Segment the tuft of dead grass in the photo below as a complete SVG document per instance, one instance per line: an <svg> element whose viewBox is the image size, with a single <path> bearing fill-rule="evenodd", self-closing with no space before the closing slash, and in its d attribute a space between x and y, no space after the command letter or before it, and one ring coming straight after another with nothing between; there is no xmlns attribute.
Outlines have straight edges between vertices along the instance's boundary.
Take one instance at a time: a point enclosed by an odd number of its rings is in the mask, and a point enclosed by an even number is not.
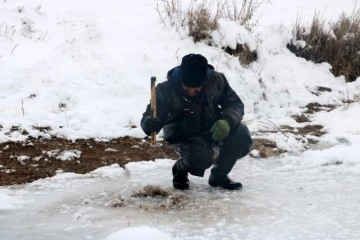
<svg viewBox="0 0 360 240"><path fill-rule="evenodd" d="M145 210L168 209L175 209L180 208L186 203L189 198L188 196L182 193L175 193L164 190L159 186L155 185L146 185L142 190L136 191L130 196L142 201L136 203L140 208Z"/></svg>
<svg viewBox="0 0 360 240"><path fill-rule="evenodd" d="M307 27L297 21L295 25L294 36L290 44L287 45L287 48L298 56L317 63L326 62L330 63L332 66L332 73L336 76L343 75L348 82L355 81L360 75L360 9L355 9L351 15L342 14L336 22L327 25L324 20L321 20L318 14L315 14L311 26Z"/></svg>
<svg viewBox="0 0 360 240"><path fill-rule="evenodd" d="M193 37L194 42L198 42L202 40L205 40L209 38L212 31L216 30L218 27L218 22L220 11L218 7L215 15L210 14L213 6L211 1L209 5L206 1L204 1L197 5L192 2L187 12L187 17L188 31L189 31L188 35Z"/></svg>
<svg viewBox="0 0 360 240"><path fill-rule="evenodd" d="M226 11L223 17L225 17L225 18L239 23L240 25L245 26L246 29L250 31L255 27L257 23L257 19L254 19L254 14L260 5L264 3L265 2L269 2L269 1L247 0L240 1L236 0L231 0L233 1L226 1L224 7Z"/></svg>
<svg viewBox="0 0 360 240"><path fill-rule="evenodd" d="M256 51L251 51L247 45L245 44L237 44L235 49L233 49L229 47L224 48L224 51L229 54L238 58L241 64L246 66L255 61L258 59L258 56Z"/></svg>
<svg viewBox="0 0 360 240"><path fill-rule="evenodd" d="M161 188L160 186L152 185L147 185L141 190L135 192L130 196L133 197L167 197L171 194L169 192L162 189Z"/></svg>
<svg viewBox="0 0 360 240"><path fill-rule="evenodd" d="M223 18L224 19L236 22L243 26L250 32L256 26L257 22L254 16L256 10L262 3L270 1L268 0L197 0L191 0L187 8L182 4L181 0L158 0L156 6L156 10L164 26L169 26L173 27L181 34L185 33L187 35L192 37L195 43L202 41L209 45L212 45L211 33L217 30L219 26L219 19ZM228 47L222 48L226 53L238 57L241 64L246 66L252 62L257 60L257 55L256 51L250 51L247 45L238 44L235 49Z"/></svg>
<svg viewBox="0 0 360 240"><path fill-rule="evenodd" d="M269 0L199 0L201 1L191 0L187 8L184 7L181 0L157 0L156 9L162 23L166 26L170 25L170 26L175 27L178 32L185 32L194 39L194 42L198 42L204 40L209 40L211 32L217 29L219 19L222 18L237 22L250 31L255 26L257 22L254 18L254 14L257 8L264 2Z"/></svg>

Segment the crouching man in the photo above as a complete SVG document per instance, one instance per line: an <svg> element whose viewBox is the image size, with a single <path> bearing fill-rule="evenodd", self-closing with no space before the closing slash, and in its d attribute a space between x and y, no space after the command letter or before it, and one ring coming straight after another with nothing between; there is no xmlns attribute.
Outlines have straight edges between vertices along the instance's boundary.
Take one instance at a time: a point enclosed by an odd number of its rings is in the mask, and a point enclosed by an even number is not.
<svg viewBox="0 0 360 240"><path fill-rule="evenodd" d="M165 141L170 144L180 156L172 168L174 188L182 190L189 189L188 173L203 178L205 170L212 167L208 183L212 186L233 190L242 188L242 183L229 179L228 174L232 169L237 160L249 153L252 141L248 128L241 122L244 114L244 105L239 97L230 86L224 75L214 70L205 57L199 54L190 54L183 57L181 64L168 72L167 81L158 84L156 88L156 94L157 118L151 118L151 105L148 105L141 121L142 130L149 136L152 132L158 132L163 129ZM215 156L214 149L219 149L219 154Z"/></svg>

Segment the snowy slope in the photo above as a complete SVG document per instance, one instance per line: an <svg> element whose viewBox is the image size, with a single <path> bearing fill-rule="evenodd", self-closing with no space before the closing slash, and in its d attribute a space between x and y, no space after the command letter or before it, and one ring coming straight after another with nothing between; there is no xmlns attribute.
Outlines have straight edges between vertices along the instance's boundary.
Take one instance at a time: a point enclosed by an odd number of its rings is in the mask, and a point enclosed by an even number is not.
<svg viewBox="0 0 360 240"><path fill-rule="evenodd" d="M296 57L285 48L291 37L291 28L297 13L306 20L317 10L329 19L335 18L343 11L352 12L355 0L284 1L273 0L261 8L258 28L245 41L259 50L259 60L246 68L239 65L238 61L217 48L200 43L194 44L191 39L179 34L173 29L161 26L154 7L156 0L116 1L111 0L43 1L8 0L0 2L0 141L21 140L25 137L16 131L8 134L12 126L18 126L34 136L43 134L32 127L50 126L52 134L70 139L87 138L112 138L128 135L138 137L144 136L140 128L130 128L138 125L150 95L149 76L157 76L159 82L164 81L167 70L180 63L182 56L190 52L202 53L216 69L225 73L231 85L243 100L246 106L245 120L253 132L284 124L300 126L289 116L300 113L309 102L342 105L333 111L316 113L312 118L313 123L323 125L328 133L322 137L319 148L305 151L294 138L278 134L267 135L292 152L277 158L259 160L248 157L238 163L231 175L244 183L244 191L230 192L212 189L207 185L207 178L191 178L191 190L184 193L180 207L169 208L169 198L132 199L131 194L149 184L158 185L172 194L178 194L171 187L171 160L127 164L127 171L115 166L109 166L84 175L60 173L55 177L24 185L0 188L0 239L138 239L144 236L160 239L360 239L360 227L358 214L360 206L359 184L360 178L360 127L357 120L360 116L360 82L346 83L343 77L335 78L329 71L331 66L327 63L315 64ZM243 28L224 22L218 34L220 43L235 44L237 36L233 32L244 32ZM317 96L311 93L318 86L329 87L333 90ZM110 207L122 198L126 206L115 208ZM358 100L354 103L343 105L343 100Z"/></svg>
<svg viewBox="0 0 360 240"><path fill-rule="evenodd" d="M237 59L225 54L219 48L213 48L201 43L194 45L190 39L179 35L173 29L165 28L160 24L154 5L156 1L116 2L108 0L99 2L100 1L62 1L61 4L51 1L33 4L27 1L8 1L1 3L0 58L1 70L0 75L1 101L0 106L1 120L0 141L15 140L21 137L16 134L6 135L11 126L18 126L35 136L41 133L32 127L50 126L53 134L71 139L95 137L111 138L127 135L140 137L144 136L140 129L134 129L129 126L138 126L141 114L149 100L149 76L157 76L159 82L164 81L168 70L180 63L182 56L190 52L202 53L216 69L225 73L233 87L246 103L247 120L261 116L271 119L277 124L293 122L291 118L282 117L300 112L307 103L315 101L322 103L338 103L345 92L351 90L354 86L345 85L341 77L337 79L330 74L328 64L315 65L293 55L285 47L291 36L291 20L284 25L259 26L260 36L242 40L258 49L260 59L247 69L239 65ZM240 31L235 29L233 24L223 24L218 39L222 44L235 45L238 37L232 33ZM335 88L334 92L317 97L308 91L318 85ZM274 1L273 5L263 5L265 11L284 9L282 1ZM302 9L302 4L294 4L290 9ZM354 1L348 1L345 11ZM274 20L268 16L264 21ZM249 126L257 130L260 126ZM282 13L273 15L288 16Z"/></svg>

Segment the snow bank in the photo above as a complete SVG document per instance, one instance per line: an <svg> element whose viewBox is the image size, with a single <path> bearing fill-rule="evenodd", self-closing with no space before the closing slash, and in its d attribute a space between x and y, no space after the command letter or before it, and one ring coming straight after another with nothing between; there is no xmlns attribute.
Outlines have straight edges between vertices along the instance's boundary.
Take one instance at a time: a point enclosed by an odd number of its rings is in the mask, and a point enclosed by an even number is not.
<svg viewBox="0 0 360 240"><path fill-rule="evenodd" d="M214 31L211 35L212 41L214 41L215 45L221 48L225 47L229 47L232 49L236 49L237 44L247 45L250 51L255 51L257 47L255 37L251 35L251 33L242 26L236 22L230 21L223 19L219 19L218 25L219 23L218 29Z"/></svg>

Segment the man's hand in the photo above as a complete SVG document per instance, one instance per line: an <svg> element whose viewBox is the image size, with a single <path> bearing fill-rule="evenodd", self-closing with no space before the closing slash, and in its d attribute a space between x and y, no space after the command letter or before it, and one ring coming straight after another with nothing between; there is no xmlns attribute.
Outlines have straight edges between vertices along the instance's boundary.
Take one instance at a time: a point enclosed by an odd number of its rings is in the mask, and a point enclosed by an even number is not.
<svg viewBox="0 0 360 240"><path fill-rule="evenodd" d="M229 134L230 130L230 126L228 122L225 120L221 119L217 121L212 125L210 131L212 134L212 139L215 141L220 141L226 138Z"/></svg>
<svg viewBox="0 0 360 240"><path fill-rule="evenodd" d="M160 125L160 124L157 118L154 118L150 116L148 116L144 118L143 123L143 127L146 131L146 132L150 133L152 132L156 132L161 128Z"/></svg>

